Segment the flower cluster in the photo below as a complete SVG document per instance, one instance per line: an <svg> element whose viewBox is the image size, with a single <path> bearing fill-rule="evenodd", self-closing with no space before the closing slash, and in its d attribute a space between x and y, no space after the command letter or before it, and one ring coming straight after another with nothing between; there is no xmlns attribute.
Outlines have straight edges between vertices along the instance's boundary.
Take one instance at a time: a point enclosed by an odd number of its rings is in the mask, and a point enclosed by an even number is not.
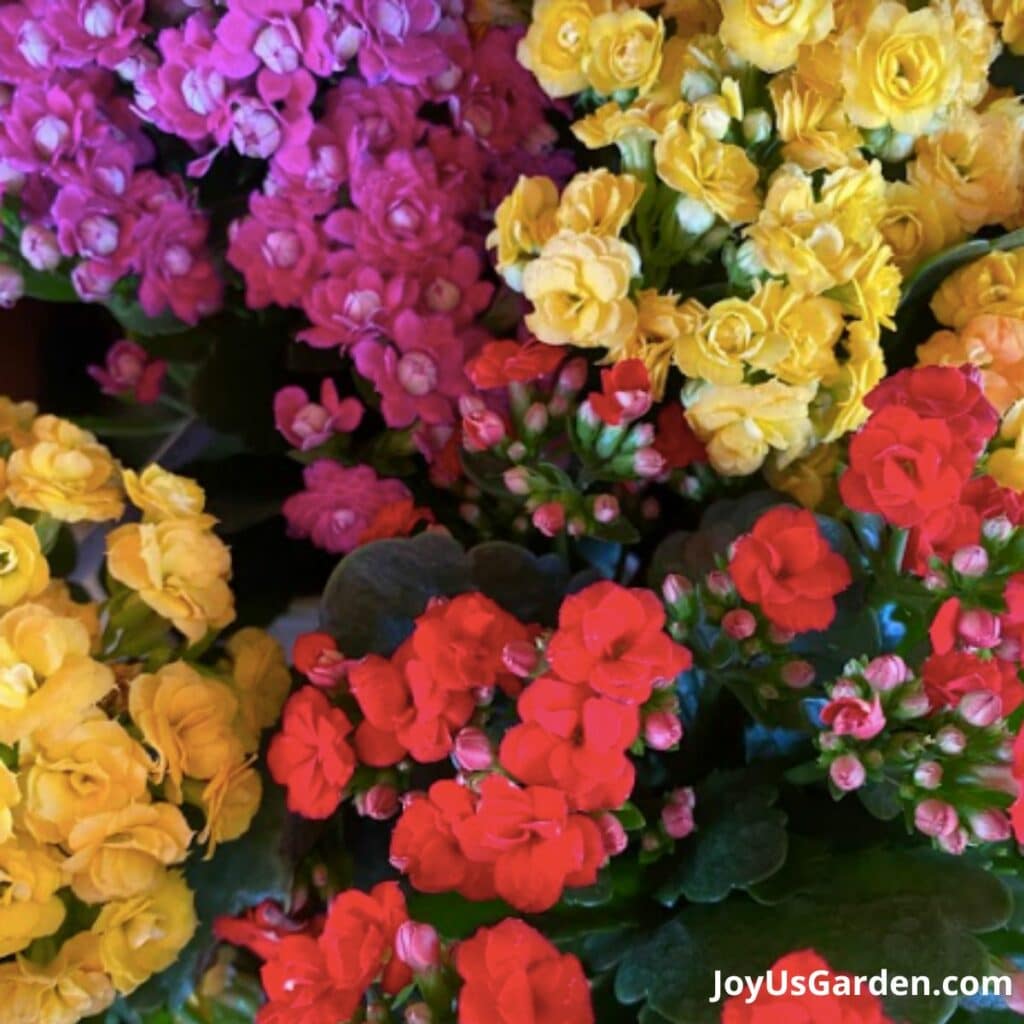
<svg viewBox="0 0 1024 1024"><path fill-rule="evenodd" d="M214 534L199 486L152 465L140 474L122 468L93 436L69 423L4 398L0 400L0 805L0 871L6 882L0 920L0 995L12 1019L72 1022L98 1014L174 962L197 928L193 895L180 869L195 846L206 843L207 855L246 832L261 800L261 778L252 764L262 731L274 721L292 680L281 650L262 630L242 629L230 637L216 663L203 665L180 649L169 627L195 642L234 618L228 551ZM81 600L46 557L66 524L119 519L127 497L144 521L116 527L108 536L107 568L113 591L101 601Z"/></svg>
<svg viewBox="0 0 1024 1024"><path fill-rule="evenodd" d="M551 97L576 95L584 112L571 129L588 150L617 150L617 173L604 166L581 170L562 190L545 175L522 176L499 207L490 240L500 273L532 306L525 323L544 344L601 349L607 362L642 359L659 399L671 388L721 474L784 473L791 463L855 430L868 415L863 399L885 374L881 330L893 327L902 278L925 259L990 224L1013 224L1024 180L1017 101L989 92L988 70L1001 45L980 2L933 2L920 11L893 0L877 5L833 4L830 0L772 5L725 2L638 10L625 5L538 0L517 54Z"/></svg>

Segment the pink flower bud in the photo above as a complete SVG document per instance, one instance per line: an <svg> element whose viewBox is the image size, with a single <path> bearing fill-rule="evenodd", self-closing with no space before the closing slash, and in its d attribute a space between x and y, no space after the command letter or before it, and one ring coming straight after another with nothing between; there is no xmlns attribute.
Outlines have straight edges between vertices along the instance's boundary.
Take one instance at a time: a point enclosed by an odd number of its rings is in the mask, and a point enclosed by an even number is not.
<svg viewBox="0 0 1024 1024"><path fill-rule="evenodd" d="M923 582L924 587L929 591L934 592L941 591L946 588L948 584L948 580L943 572L936 570L929 570L924 577Z"/></svg>
<svg viewBox="0 0 1024 1024"><path fill-rule="evenodd" d="M519 678L528 678L535 673L538 663L538 653L536 647L528 641L509 641L502 650L502 663L507 670Z"/></svg>
<svg viewBox="0 0 1024 1024"><path fill-rule="evenodd" d="M505 423L498 414L486 409L464 415L462 419L463 439L463 445L467 451L484 451L501 443L506 435Z"/></svg>
<svg viewBox="0 0 1024 1024"><path fill-rule="evenodd" d="M598 523L607 524L615 521L620 516L620 507L618 499L612 494L603 494L595 497L593 505L593 516Z"/></svg>
<svg viewBox="0 0 1024 1024"><path fill-rule="evenodd" d="M683 726L677 714L663 710L650 712L644 719L643 726L644 740L650 748L661 751L669 750L678 744L683 734Z"/></svg>
<svg viewBox="0 0 1024 1024"><path fill-rule="evenodd" d="M722 627L727 636L735 640L744 640L754 635L757 628L757 621L754 615L746 609L731 609L723 616Z"/></svg>
<svg viewBox="0 0 1024 1024"><path fill-rule="evenodd" d="M471 691L475 702L478 707L487 707L492 704L496 694L496 687L492 686L481 686L475 688Z"/></svg>
<svg viewBox="0 0 1024 1024"><path fill-rule="evenodd" d="M938 837L937 841L940 848L945 852L955 856L962 855L967 846L969 837L965 828L957 828L952 833Z"/></svg>
<svg viewBox="0 0 1024 1024"><path fill-rule="evenodd" d="M979 545L970 545L958 549L953 555L951 563L954 570L962 576L974 578L982 576L988 570L989 560L986 550Z"/></svg>
<svg viewBox="0 0 1024 1024"><path fill-rule="evenodd" d="M21 236L19 247L22 256L33 269L43 272L55 269L61 263L61 255L58 245L56 235L49 229L41 225L29 224L24 229Z"/></svg>
<svg viewBox="0 0 1024 1024"><path fill-rule="evenodd" d="M385 783L377 783L355 797L355 806L357 813L364 817L380 821L388 820L397 814L400 807L399 794L395 787Z"/></svg>
<svg viewBox="0 0 1024 1024"><path fill-rule="evenodd" d="M692 789L686 788L670 792L661 814L661 820L667 834L674 839L683 839L694 831L695 825L693 814L695 802L695 796Z"/></svg>
<svg viewBox="0 0 1024 1024"><path fill-rule="evenodd" d="M982 525L982 534L985 539L998 543L1003 543L1011 537L1015 528L1012 522L1005 516L999 516L994 518L985 520Z"/></svg>
<svg viewBox="0 0 1024 1024"><path fill-rule="evenodd" d="M588 371L588 364L585 358L580 357L571 360L564 365L559 373L555 389L560 393L571 393L579 391L586 382Z"/></svg>
<svg viewBox="0 0 1024 1024"><path fill-rule="evenodd" d="M689 598L693 593L693 584L684 576L674 573L669 573L663 580L661 589L663 598L668 605L677 605Z"/></svg>
<svg viewBox="0 0 1024 1024"><path fill-rule="evenodd" d="M1019 791L1019 784L1014 776L1011 763L999 765L977 765L971 772L972 779L986 788L1005 793L1012 796L1017 796Z"/></svg>
<svg viewBox="0 0 1024 1024"><path fill-rule="evenodd" d="M503 481L506 488L510 493L519 496L527 496L530 492L530 480L529 471L523 467L516 466L506 470L503 475Z"/></svg>
<svg viewBox="0 0 1024 1024"><path fill-rule="evenodd" d="M707 588L711 595L721 600L731 599L735 594L735 589L731 576L724 570L713 570L707 574L705 582Z"/></svg>
<svg viewBox="0 0 1024 1024"><path fill-rule="evenodd" d="M421 1002L417 1002L409 1005L405 1010L404 1019L405 1024L434 1024L434 1016L429 1006L425 1003Z"/></svg>
<svg viewBox="0 0 1024 1024"><path fill-rule="evenodd" d="M616 816L608 812L604 812L594 819L600 831L605 851L609 857L617 856L625 850L628 845L628 836L622 824Z"/></svg>
<svg viewBox="0 0 1024 1024"><path fill-rule="evenodd" d="M534 526L547 537L556 537L564 528L566 519L565 508L560 502L550 501L537 507L532 514L532 521Z"/></svg>
<svg viewBox="0 0 1024 1024"><path fill-rule="evenodd" d="M1003 711L1002 700L998 694L985 690L981 690L968 693L961 698L958 708L959 713L966 722L978 728L986 728L992 725L1001 718Z"/></svg>
<svg viewBox="0 0 1024 1024"><path fill-rule="evenodd" d="M906 695L901 698L896 710L896 716L905 720L910 720L923 717L931 711L931 703L925 691L917 691Z"/></svg>
<svg viewBox="0 0 1024 1024"><path fill-rule="evenodd" d="M968 823L971 830L977 838L984 842L1002 842L1008 840L1013 832L1009 818L1000 810L994 808L968 814Z"/></svg>
<svg viewBox="0 0 1024 1024"><path fill-rule="evenodd" d="M406 920L400 925L395 936L395 951L398 958L416 974L427 973L440 965L440 940L437 932L431 925L410 920Z"/></svg>
<svg viewBox="0 0 1024 1024"><path fill-rule="evenodd" d="M1017 663L1022 661L1022 647L1018 638L1014 637L1004 637L996 649L995 653L999 658L1003 660Z"/></svg>
<svg viewBox="0 0 1024 1024"><path fill-rule="evenodd" d="M782 666L781 677L783 682L792 689L801 689L813 684L816 675L814 667L807 661L798 659L787 662Z"/></svg>
<svg viewBox="0 0 1024 1024"><path fill-rule="evenodd" d="M830 778L837 788L844 792L854 791L864 784L866 777L866 771L860 759L851 754L846 754L834 759L829 768Z"/></svg>
<svg viewBox="0 0 1024 1024"><path fill-rule="evenodd" d="M544 433L548 426L549 422L549 413L547 408L541 403L533 403L526 411L523 418L523 424L526 431L532 435L539 435Z"/></svg>
<svg viewBox="0 0 1024 1024"><path fill-rule="evenodd" d="M457 767L468 772L480 772L485 771L493 765L494 757L493 750L489 739L483 731L477 728L467 727L459 731L454 740L453 758Z"/></svg>
<svg viewBox="0 0 1024 1024"><path fill-rule="evenodd" d="M984 609L969 609L961 612L957 624L957 630L960 637L968 646L979 648L993 648L998 644L1001 636L1001 625L998 616Z"/></svg>
<svg viewBox="0 0 1024 1024"><path fill-rule="evenodd" d="M772 644L782 646L786 646L794 640L796 634L792 631L781 628L771 623L768 628L768 638Z"/></svg>
<svg viewBox="0 0 1024 1024"><path fill-rule="evenodd" d="M918 764L915 768L913 777L916 785L922 789L931 790L937 789L941 784L943 773L942 765L935 761L925 761Z"/></svg>
<svg viewBox="0 0 1024 1024"><path fill-rule="evenodd" d="M838 735L848 735L860 740L868 740L878 735L884 728L886 720L877 694L871 702L855 697L832 698L821 712L821 720Z"/></svg>
<svg viewBox="0 0 1024 1024"><path fill-rule="evenodd" d="M930 798L919 803L915 809L914 819L916 828L925 835L935 838L950 835L956 831L959 825L959 820L956 810L949 804L941 800Z"/></svg>
<svg viewBox="0 0 1024 1024"><path fill-rule="evenodd" d="M887 654L872 659L865 667L862 674L871 687L877 691L884 692L891 690L905 682L910 678L910 671L902 658L893 654Z"/></svg>
<svg viewBox="0 0 1024 1024"><path fill-rule="evenodd" d="M966 738L963 732L954 726L946 726L938 731L935 738L940 751L949 756L957 756L963 752L966 746Z"/></svg>
<svg viewBox="0 0 1024 1024"><path fill-rule="evenodd" d="M836 680L831 689L830 693L831 699L837 699L849 697L856 698L860 697L860 689L854 681L845 677L841 677Z"/></svg>
<svg viewBox="0 0 1024 1024"><path fill-rule="evenodd" d="M664 456L653 447L644 447L636 451L633 458L633 469L640 478L649 479L657 477L664 471L666 463Z"/></svg>
<svg viewBox="0 0 1024 1024"><path fill-rule="evenodd" d="M24 296L24 280L19 270L5 264L0 264L0 308L10 309Z"/></svg>

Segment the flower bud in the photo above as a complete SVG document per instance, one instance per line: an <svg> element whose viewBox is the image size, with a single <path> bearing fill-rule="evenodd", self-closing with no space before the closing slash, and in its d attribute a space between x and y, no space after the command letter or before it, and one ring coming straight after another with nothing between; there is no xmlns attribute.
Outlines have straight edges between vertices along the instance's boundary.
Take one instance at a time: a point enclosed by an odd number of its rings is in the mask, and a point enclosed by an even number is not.
<svg viewBox="0 0 1024 1024"><path fill-rule="evenodd" d="M982 525L982 535L985 539L997 544L1005 543L1013 534L1015 528L1012 522L1005 516L999 516L994 518L985 520Z"/></svg>
<svg viewBox="0 0 1024 1024"><path fill-rule="evenodd" d="M24 280L20 272L16 268L0 263L0 308L12 308L24 294Z"/></svg>
<svg viewBox="0 0 1024 1024"><path fill-rule="evenodd" d="M664 471L666 464L664 456L653 447L645 447L637 450L633 457L633 468L637 475L645 479L651 479L657 477Z"/></svg>
<svg viewBox="0 0 1024 1024"><path fill-rule="evenodd" d="M741 124L744 138L748 145L757 145L767 140L772 133L772 118L765 109L756 108L746 113Z"/></svg>
<svg viewBox="0 0 1024 1024"><path fill-rule="evenodd" d="M829 771L830 779L838 789L844 792L854 791L864 784L866 777L866 771L860 759L851 754L845 754L837 758L830 764Z"/></svg>
<svg viewBox="0 0 1024 1024"><path fill-rule="evenodd" d="M721 140L729 131L731 126L732 118L728 104L722 95L711 95L702 98L694 107L692 113L701 132L710 139Z"/></svg>
<svg viewBox="0 0 1024 1024"><path fill-rule="evenodd" d="M701 236L713 226L716 220L716 216L713 210L700 200L681 194L675 205L675 216L681 230L688 235Z"/></svg>
<svg viewBox="0 0 1024 1024"><path fill-rule="evenodd" d="M542 435L549 425L549 413L547 407L541 403L533 403L526 411L523 418L523 426L527 433L534 436Z"/></svg>
<svg viewBox="0 0 1024 1024"><path fill-rule="evenodd" d="M570 360L560 370L556 384L556 391L561 394L569 394L577 392L585 385L588 373L588 364L585 358L579 357Z"/></svg>
<svg viewBox="0 0 1024 1024"><path fill-rule="evenodd" d="M920 718L928 714L931 709L931 703L926 693L922 690L907 694L902 697L893 712L893 717L905 720L910 720Z"/></svg>
<svg viewBox="0 0 1024 1024"><path fill-rule="evenodd" d="M744 640L754 635L757 628L757 621L754 615L747 609L738 608L729 610L722 618L722 627L727 636L735 640Z"/></svg>
<svg viewBox="0 0 1024 1024"><path fill-rule="evenodd" d="M813 665L804 660L796 659L783 664L781 671L781 677L783 682L792 689L802 689L814 683L816 673Z"/></svg>
<svg viewBox="0 0 1024 1024"><path fill-rule="evenodd" d="M507 446L506 453L507 458L512 462L520 462L526 455L528 450L525 444L521 441L516 440L512 442Z"/></svg>
<svg viewBox="0 0 1024 1024"><path fill-rule="evenodd" d="M612 494L603 494L595 497L593 504L593 517L598 523L607 524L615 521L620 516L620 507L618 499Z"/></svg>
<svg viewBox="0 0 1024 1024"><path fill-rule="evenodd" d="M487 707L492 704L496 694L496 687L492 686L480 686L472 689L471 693L474 699L475 704L479 707Z"/></svg>
<svg viewBox="0 0 1024 1024"><path fill-rule="evenodd" d="M1002 700L998 694L985 690L969 692L962 697L958 706L958 711L961 717L971 725L980 728L986 728L992 725L1002 717L1003 709Z"/></svg>
<svg viewBox="0 0 1024 1024"><path fill-rule="evenodd" d="M437 932L431 925L406 919L399 927L395 935L395 952L398 958L416 974L424 974L440 966L440 940Z"/></svg>
<svg viewBox="0 0 1024 1024"><path fill-rule="evenodd" d="M43 272L54 270L61 263L61 255L55 233L44 226L36 224L29 224L23 230L19 245L21 255L33 269Z"/></svg>
<svg viewBox="0 0 1024 1024"><path fill-rule="evenodd" d="M959 825L959 820L956 810L949 804L938 799L930 798L919 803L915 809L914 818L916 828L925 835L935 838L950 835L956 831Z"/></svg>
<svg viewBox="0 0 1024 1024"><path fill-rule="evenodd" d="M961 639L969 646L977 648L993 648L998 644L1001 636L1001 624L998 616L986 609L968 609L960 613L957 623L957 631Z"/></svg>
<svg viewBox="0 0 1024 1024"><path fill-rule="evenodd" d="M1013 831L1009 818L1002 811L993 808L968 814L968 823L971 830L978 839L984 842L1002 842L1010 838Z"/></svg>
<svg viewBox="0 0 1024 1024"><path fill-rule="evenodd" d="M517 466L510 468L503 473L503 481L506 488L510 493L519 496L527 496L530 492L530 476L529 472L526 468Z"/></svg>
<svg viewBox="0 0 1024 1024"><path fill-rule="evenodd" d="M899 655L887 654L872 659L865 667L862 674L865 679L874 690L884 692L891 690L905 682L910 678L910 672L905 662Z"/></svg>
<svg viewBox="0 0 1024 1024"><path fill-rule="evenodd" d="M963 752L966 746L966 737L961 730L953 726L946 726L938 731L935 738L939 749L948 756L957 756Z"/></svg>
<svg viewBox="0 0 1024 1024"><path fill-rule="evenodd" d="M565 527L566 517L564 505L557 501L550 501L538 506L532 514L532 521L534 526L547 537L557 536Z"/></svg>
<svg viewBox="0 0 1024 1024"><path fill-rule="evenodd" d="M913 777L915 784L922 789L931 790L937 789L941 784L943 776L942 766L937 761L925 761L920 763L915 767Z"/></svg>
<svg viewBox="0 0 1024 1024"><path fill-rule="evenodd" d="M462 414L463 445L467 451L483 451L498 445L505 439L506 431L504 422L498 414L486 409Z"/></svg>
<svg viewBox="0 0 1024 1024"><path fill-rule="evenodd" d="M476 525L480 521L482 514L480 506L473 502L463 502L458 507L458 513L463 520L471 525Z"/></svg>
<svg viewBox="0 0 1024 1024"><path fill-rule="evenodd" d="M674 839L683 839L694 830L695 826L693 811L695 804L695 794L691 788L681 788L669 793L661 815L661 820L667 834Z"/></svg>
<svg viewBox="0 0 1024 1024"><path fill-rule="evenodd" d="M689 69L684 72L680 87L682 98L692 104L703 97L718 92L718 82L709 72L702 69Z"/></svg>
<svg viewBox="0 0 1024 1024"><path fill-rule="evenodd" d="M938 837L938 845L945 852L955 856L962 855L966 848L968 843L968 835L966 830L962 828L957 828L952 833Z"/></svg>
<svg viewBox="0 0 1024 1024"><path fill-rule="evenodd" d="M458 732L454 740L453 759L457 767L468 772L480 772L485 771L491 767L494 761L493 750L489 739L483 731L477 728L465 727Z"/></svg>
<svg viewBox="0 0 1024 1024"><path fill-rule="evenodd" d="M720 600L729 600L735 596L735 590L733 582L728 572L721 570L713 570L707 574L705 582L707 588L711 595Z"/></svg>
<svg viewBox="0 0 1024 1024"><path fill-rule="evenodd" d="M845 677L839 677L832 686L830 692L830 699L835 700L843 698L860 698L860 689L854 681Z"/></svg>
<svg viewBox="0 0 1024 1024"><path fill-rule="evenodd" d="M357 795L354 802L357 813L364 817L380 821L388 820L398 813L400 806L398 791L394 786L384 783L379 783L372 786L367 790Z"/></svg>
<svg viewBox="0 0 1024 1024"><path fill-rule="evenodd" d="M528 678L535 673L538 663L538 653L536 647L528 641L511 641L506 643L502 651L502 663L508 671L519 678Z"/></svg>
<svg viewBox="0 0 1024 1024"><path fill-rule="evenodd" d="M404 1019L405 1024L434 1024L434 1016L429 1006L425 1003L421 1002L417 1002L409 1005L405 1010Z"/></svg>
<svg viewBox="0 0 1024 1024"><path fill-rule="evenodd" d="M970 545L958 549L953 555L951 564L954 570L961 575L970 578L976 578L985 574L989 565L988 555L984 548L979 545Z"/></svg>
<svg viewBox="0 0 1024 1024"><path fill-rule="evenodd" d="M796 634L789 630L783 629L771 623L768 628L768 638L772 644L780 646L788 646L793 640Z"/></svg>
<svg viewBox="0 0 1024 1024"><path fill-rule="evenodd" d="M683 727L678 715L666 710L652 711L644 718L643 727L644 740L648 747L661 751L669 750L678 744L683 734Z"/></svg>
<svg viewBox="0 0 1024 1024"><path fill-rule="evenodd" d="M608 812L604 812L595 818L595 822L598 826L606 853L610 857L616 856L623 852L628 845L628 836L622 824L616 816Z"/></svg>
<svg viewBox="0 0 1024 1024"><path fill-rule="evenodd" d="M948 580L943 572L934 569L928 571L923 579L923 584L926 590L933 592L939 592L945 589L948 585Z"/></svg>

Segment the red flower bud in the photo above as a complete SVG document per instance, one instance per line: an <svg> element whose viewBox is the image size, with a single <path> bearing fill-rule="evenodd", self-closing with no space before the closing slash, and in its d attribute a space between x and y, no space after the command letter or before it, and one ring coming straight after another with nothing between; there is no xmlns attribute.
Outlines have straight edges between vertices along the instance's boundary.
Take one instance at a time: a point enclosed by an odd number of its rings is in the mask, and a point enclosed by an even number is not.
<svg viewBox="0 0 1024 1024"><path fill-rule="evenodd" d="M745 609L732 609L726 613L722 620L722 628L729 637L736 640L743 640L753 636L757 628L757 620L751 612Z"/></svg>
<svg viewBox="0 0 1024 1024"><path fill-rule="evenodd" d="M385 783L378 783L358 795L355 800L355 808L361 816L380 821L388 820L398 813L400 805L398 792L395 787Z"/></svg>
<svg viewBox="0 0 1024 1024"><path fill-rule="evenodd" d="M564 506L560 502L553 501L537 506L532 515L532 523L540 532L549 537L555 537L564 529L566 517Z"/></svg>

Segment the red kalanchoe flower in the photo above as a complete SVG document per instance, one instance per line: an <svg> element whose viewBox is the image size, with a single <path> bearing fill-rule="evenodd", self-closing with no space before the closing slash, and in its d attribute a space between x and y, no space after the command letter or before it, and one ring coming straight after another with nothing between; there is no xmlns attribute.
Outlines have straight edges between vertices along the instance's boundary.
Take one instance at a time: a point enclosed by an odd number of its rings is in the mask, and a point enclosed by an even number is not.
<svg viewBox="0 0 1024 1024"><path fill-rule="evenodd" d="M640 359L629 359L616 363L613 367L601 371L602 391L590 395L588 400L594 412L608 425L617 426L627 424L645 415L651 407L652 399L649 372Z"/></svg>
<svg viewBox="0 0 1024 1024"><path fill-rule="evenodd" d="M368 894L357 890L347 890L336 897L329 908L323 931L319 939L330 977L337 987L357 992L360 999L370 985L379 980L384 993L395 995L412 980L412 970L395 955L395 939L398 929L408 918L405 899L396 881L377 884Z"/></svg>
<svg viewBox="0 0 1024 1024"><path fill-rule="evenodd" d="M658 413L653 448L664 458L667 469L682 469L694 463L706 463L708 460L705 446L695 434L687 421L682 406L675 404L664 404Z"/></svg>
<svg viewBox="0 0 1024 1024"><path fill-rule="evenodd" d="M502 776L491 775L482 782L475 815L456 822L453 831L465 856L471 861L493 865L495 889L500 897L523 912L538 913L551 908L560 898L566 887L592 885L596 880L598 870L606 858L600 830L589 817L570 813L565 794L548 787L519 787Z"/></svg>
<svg viewBox="0 0 1024 1024"><path fill-rule="evenodd" d="M995 434L999 421L998 413L982 390L980 372L976 367L966 366L926 366L903 370L885 379L866 396L864 404L875 413L890 406L904 406L924 419L936 419L946 422L953 434L963 440L974 454L979 454Z"/></svg>
<svg viewBox="0 0 1024 1024"><path fill-rule="evenodd" d="M270 772L278 783L287 787L287 805L290 810L308 818L326 818L336 810L355 767L355 756L346 738L352 730L351 722L342 710L333 706L322 692L312 687L305 687L290 697L284 709L281 731L274 736L267 755Z"/></svg>
<svg viewBox="0 0 1024 1024"><path fill-rule="evenodd" d="M751 1002L749 992L728 999L723 1007L722 1024L852 1024L891 1024L878 998L868 993L841 995L826 991L820 995L813 991L845 976L834 973L823 959L811 949L787 954L773 964L772 992L784 987L787 993L773 996L765 985ZM794 985L797 979L803 983Z"/></svg>
<svg viewBox="0 0 1024 1024"><path fill-rule="evenodd" d="M1018 794L1009 811L1011 821L1015 837L1018 843L1024 843L1024 726L1022 726L1014 742L1013 751L1012 774L1018 785Z"/></svg>
<svg viewBox="0 0 1024 1024"><path fill-rule="evenodd" d="M977 511L969 505L959 503L933 513L910 531L904 559L903 568L922 576L927 574L931 557L937 557L947 562L959 548L977 543L980 538L981 518Z"/></svg>
<svg viewBox="0 0 1024 1024"><path fill-rule="evenodd" d="M534 341L523 344L510 339L486 343L479 353L466 364L466 372L474 386L482 390L506 387L509 383L518 382L525 383L554 373L565 357L565 349Z"/></svg>
<svg viewBox="0 0 1024 1024"><path fill-rule="evenodd" d="M323 952L317 940L307 935L294 935L281 940L272 958L261 967L261 978L268 1001L259 1011L256 1019L259 1024L333 1024L350 1019L362 1001L362 993L336 987L328 971Z"/></svg>
<svg viewBox="0 0 1024 1024"><path fill-rule="evenodd" d="M961 603L959 598L952 597L943 602L936 613L929 628L929 637L933 650L938 654L947 654L956 647L957 639L957 625L961 610Z"/></svg>
<svg viewBox="0 0 1024 1024"><path fill-rule="evenodd" d="M414 797L406 806L392 834L390 853L390 863L408 877L414 888L426 893L458 892L467 899L486 900L496 898L491 864L470 862L463 852L454 831L459 822L472 818L475 813L477 800L472 791L452 780L440 780L431 786L428 794Z"/></svg>
<svg viewBox="0 0 1024 1024"><path fill-rule="evenodd" d="M213 934L220 941L247 948L262 960L268 960L277 955L277 948L284 939L299 933L307 933L307 924L297 922L288 917L278 904L268 899L235 917L223 915L215 919L213 926Z"/></svg>
<svg viewBox="0 0 1024 1024"><path fill-rule="evenodd" d="M909 408L891 405L874 414L849 444L850 467L839 480L841 495L846 504L858 511L881 515L894 526L911 527L920 524L932 514L956 503L973 471L975 458L969 445L942 420L923 418Z"/></svg>
<svg viewBox="0 0 1024 1024"><path fill-rule="evenodd" d="M921 675L925 689L933 709L956 707L965 694L984 691L994 694L1000 698L1003 716L1012 713L1024 700L1024 684L1020 681L1017 666L998 657L983 659L970 652L953 650L942 654L933 654L923 663Z"/></svg>
<svg viewBox="0 0 1024 1024"><path fill-rule="evenodd" d="M835 597L849 586L852 578L849 566L844 559L830 548L810 511L781 506L769 510L758 519L752 531L738 539L728 568L738 592L745 600L758 605L770 622L779 628L797 633L827 628L836 615Z"/></svg>
<svg viewBox="0 0 1024 1024"><path fill-rule="evenodd" d="M567 681L588 683L593 690L625 703L642 704L649 698L655 683L673 678L691 666L692 660L689 650L670 639L664 632L665 615L662 603L648 590L626 588L611 582L600 582L566 598L559 611L559 624L547 647L547 658L557 674Z"/></svg>
<svg viewBox="0 0 1024 1024"><path fill-rule="evenodd" d="M406 498L385 504L378 509L358 540L360 546L376 540L409 536L421 523L429 524L434 522L433 513L428 509L416 506L412 498Z"/></svg>
<svg viewBox="0 0 1024 1024"><path fill-rule="evenodd" d="M1006 610L1000 617L1003 636L1016 643L1019 648L1024 649L1024 573L1016 573L1007 580L1003 594Z"/></svg>
<svg viewBox="0 0 1024 1024"><path fill-rule="evenodd" d="M517 919L506 919L495 927L482 929L458 946L455 959L456 968L464 983L458 1000L458 1024L594 1024L594 1016L587 979L579 960L571 954L563 954L536 930Z"/></svg>
<svg viewBox="0 0 1024 1024"><path fill-rule="evenodd" d="M292 651L292 660L294 667L314 685L329 689L341 681L349 665L348 661L338 649L335 641L329 634L321 632L308 632L300 635L295 641Z"/></svg>

